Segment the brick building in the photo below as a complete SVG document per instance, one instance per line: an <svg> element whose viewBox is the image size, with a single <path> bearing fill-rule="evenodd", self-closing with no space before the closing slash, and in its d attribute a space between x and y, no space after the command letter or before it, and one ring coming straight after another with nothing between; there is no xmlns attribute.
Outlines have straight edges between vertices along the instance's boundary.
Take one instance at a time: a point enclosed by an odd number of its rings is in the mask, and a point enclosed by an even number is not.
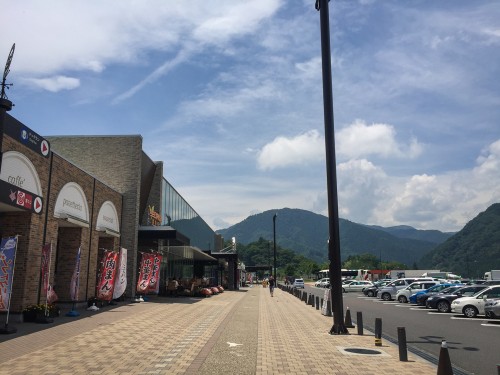
<svg viewBox="0 0 500 375"><path fill-rule="evenodd" d="M121 248L127 249L127 282L126 297L134 298L141 252L157 252L163 254L160 282L160 295L164 290L163 280L173 276L186 282L194 277L206 278L212 284L223 284L231 289L238 288L237 261L235 254L225 256L215 255L223 246L223 241L168 182L163 175L163 162L153 162L142 149L141 135L115 136L57 136L44 138L5 112L2 132L0 128L0 237L19 235L10 312L19 313L26 305L45 302L40 279L41 249L44 244L52 243L50 282L59 297L59 303L70 303L69 287L77 253L81 248L80 289L78 300L82 304L95 295L97 276L103 249L117 251ZM21 206L10 198L15 191L31 196L31 207Z"/></svg>

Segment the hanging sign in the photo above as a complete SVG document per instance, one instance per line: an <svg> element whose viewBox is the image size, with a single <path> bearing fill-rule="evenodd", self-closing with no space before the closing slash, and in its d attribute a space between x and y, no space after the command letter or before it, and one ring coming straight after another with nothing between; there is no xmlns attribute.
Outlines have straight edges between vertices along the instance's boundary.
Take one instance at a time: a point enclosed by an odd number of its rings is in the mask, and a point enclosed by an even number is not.
<svg viewBox="0 0 500 375"><path fill-rule="evenodd" d="M42 213L43 204L43 200L41 196L36 195L0 179L0 202L1 202L20 209L30 211L33 213L40 214Z"/></svg>
<svg viewBox="0 0 500 375"><path fill-rule="evenodd" d="M50 151L50 145L48 141L44 138L7 113L5 117L4 130L3 128L4 134L8 135L17 141L36 152L44 157L48 158Z"/></svg>

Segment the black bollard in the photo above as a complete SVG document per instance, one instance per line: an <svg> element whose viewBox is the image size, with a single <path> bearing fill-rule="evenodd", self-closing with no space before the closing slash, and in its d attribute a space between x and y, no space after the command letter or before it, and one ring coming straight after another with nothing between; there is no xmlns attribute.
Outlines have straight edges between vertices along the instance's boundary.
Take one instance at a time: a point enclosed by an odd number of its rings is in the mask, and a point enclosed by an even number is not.
<svg viewBox="0 0 500 375"><path fill-rule="evenodd" d="M442 342L439 356L438 363L437 375L453 375L452 364L451 366L451 361L448 350L446 341L442 339Z"/></svg>
<svg viewBox="0 0 500 375"><path fill-rule="evenodd" d="M316 309L319 310L319 296L316 296Z"/></svg>
<svg viewBox="0 0 500 375"><path fill-rule="evenodd" d="M406 336L405 327L398 327L397 329L398 337L399 357L400 361L408 361L407 347Z"/></svg>
<svg viewBox="0 0 500 375"><path fill-rule="evenodd" d="M380 318L376 318L375 321L375 345L378 346L382 346L382 338L381 340L382 332L382 319Z"/></svg>
<svg viewBox="0 0 500 375"><path fill-rule="evenodd" d="M358 335L363 335L363 323L362 312L357 312L357 329Z"/></svg>

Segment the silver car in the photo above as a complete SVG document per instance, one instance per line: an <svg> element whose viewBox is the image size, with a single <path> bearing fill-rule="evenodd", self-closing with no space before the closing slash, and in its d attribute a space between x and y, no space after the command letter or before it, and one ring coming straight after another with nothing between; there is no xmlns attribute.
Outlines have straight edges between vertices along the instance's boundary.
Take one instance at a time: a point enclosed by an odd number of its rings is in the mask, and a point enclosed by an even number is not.
<svg viewBox="0 0 500 375"><path fill-rule="evenodd" d="M500 319L500 298L496 298L498 299L491 299L486 301L484 309L486 317L496 319Z"/></svg>

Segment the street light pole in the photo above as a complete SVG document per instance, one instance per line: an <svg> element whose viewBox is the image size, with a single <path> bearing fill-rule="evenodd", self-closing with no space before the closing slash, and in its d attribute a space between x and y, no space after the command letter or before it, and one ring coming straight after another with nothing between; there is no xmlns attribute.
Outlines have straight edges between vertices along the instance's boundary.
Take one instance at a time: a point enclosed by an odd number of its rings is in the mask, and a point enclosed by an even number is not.
<svg viewBox="0 0 500 375"><path fill-rule="evenodd" d="M341 268L338 203L336 169L334 127L332 89L331 61L329 19L329 0L316 0L315 8L320 11L321 44L322 60L323 90L325 137L327 180L328 211L329 221L329 234L328 249L330 264L329 266L332 302L333 318L334 322L329 334L349 334L344 321L343 301L341 279Z"/></svg>
<svg viewBox="0 0 500 375"><path fill-rule="evenodd" d="M273 240L274 252L274 275L275 283L277 283L276 266L276 219L277 215L276 212L273 216L273 236L274 242Z"/></svg>
<svg viewBox="0 0 500 375"><path fill-rule="evenodd" d="M269 275L272 275L271 258L271 254L270 250L271 246L271 241L268 241L268 269Z"/></svg>

